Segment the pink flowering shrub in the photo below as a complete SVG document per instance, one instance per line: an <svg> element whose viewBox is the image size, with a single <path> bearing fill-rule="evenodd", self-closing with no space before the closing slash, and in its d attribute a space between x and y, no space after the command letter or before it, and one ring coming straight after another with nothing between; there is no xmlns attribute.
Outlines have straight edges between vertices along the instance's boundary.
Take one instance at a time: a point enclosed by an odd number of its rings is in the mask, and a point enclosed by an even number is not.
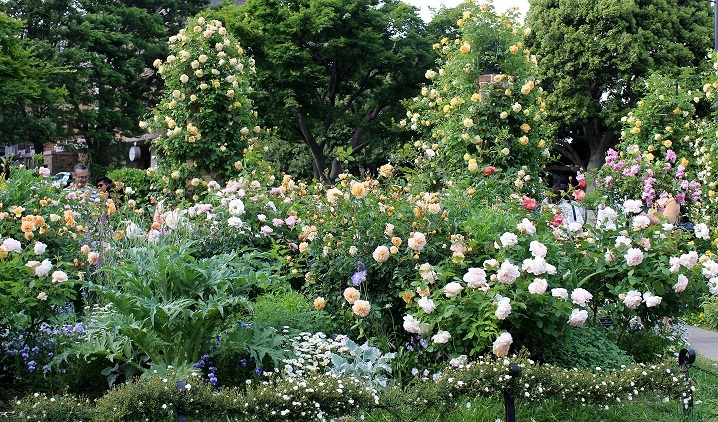
<svg viewBox="0 0 718 422"><path fill-rule="evenodd" d="M647 94L622 120L623 127L620 144L606 153L606 159L595 180L595 188L601 194L606 195L614 205L628 199L641 199L647 207L651 207L659 198L672 195L679 204L696 203L702 195L702 183L695 178L699 168L691 161L698 137L695 105L705 96L699 91L677 90L672 81L660 76L653 76L647 80Z"/></svg>

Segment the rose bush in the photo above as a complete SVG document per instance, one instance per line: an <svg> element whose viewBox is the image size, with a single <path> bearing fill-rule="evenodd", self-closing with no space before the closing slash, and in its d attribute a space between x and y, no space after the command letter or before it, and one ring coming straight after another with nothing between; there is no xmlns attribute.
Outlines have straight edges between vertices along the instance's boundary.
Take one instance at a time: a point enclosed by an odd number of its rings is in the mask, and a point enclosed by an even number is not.
<svg viewBox="0 0 718 422"><path fill-rule="evenodd" d="M263 132L258 123L257 116L247 95L251 92L251 78L255 71L254 61L230 35L219 21L198 17L190 20L187 26L169 40L170 55L163 61L158 59L154 64L165 83L165 94L149 121L140 122L141 127L160 134L153 142L161 153L160 161L165 168L176 171L188 163L189 173L202 172L223 180L236 173L236 168L248 150L252 149Z"/></svg>
<svg viewBox="0 0 718 422"><path fill-rule="evenodd" d="M550 157L551 146L550 126L543 121L546 115L543 91L536 77L536 60L522 44L523 34L514 12L497 15L492 4L480 5L468 2L463 5L464 13L458 21L457 39L444 38L433 46L440 57L438 70L427 70L426 76L429 81L421 90L420 95L408 102L407 118L400 123L417 132L421 138L414 144L420 152L419 159L428 162L428 169L439 177L457 181L469 176L474 177L489 166L504 173L506 180L521 192L536 194L540 189L543 167Z"/></svg>

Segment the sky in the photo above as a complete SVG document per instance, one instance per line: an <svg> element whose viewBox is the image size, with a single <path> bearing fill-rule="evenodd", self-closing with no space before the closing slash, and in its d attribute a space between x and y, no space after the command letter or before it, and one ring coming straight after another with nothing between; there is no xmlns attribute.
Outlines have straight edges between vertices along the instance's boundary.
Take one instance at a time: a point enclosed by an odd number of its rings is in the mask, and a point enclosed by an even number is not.
<svg viewBox="0 0 718 422"><path fill-rule="evenodd" d="M421 17L427 22L431 20L432 15L428 8L429 6L437 8L443 3L446 7L452 7L460 4L464 0L402 0L405 2L421 8ZM498 13L504 12L511 7L515 6L519 6L519 11L524 17L529 7L529 0L494 0L493 3L495 8ZM487 0L480 1L478 3L483 3Z"/></svg>

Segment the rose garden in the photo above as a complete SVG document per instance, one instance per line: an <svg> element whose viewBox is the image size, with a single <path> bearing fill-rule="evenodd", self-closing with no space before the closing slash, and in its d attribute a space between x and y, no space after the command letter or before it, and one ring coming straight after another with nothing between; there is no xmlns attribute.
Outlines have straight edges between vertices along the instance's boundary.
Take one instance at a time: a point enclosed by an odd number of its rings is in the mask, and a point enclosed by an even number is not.
<svg viewBox="0 0 718 422"><path fill-rule="evenodd" d="M559 400L566 406L604 412L651 403L680 415L692 409L707 419L716 414L695 402L696 388L676 364L686 320L703 314L702 325L718 329L718 266L714 167L717 163L718 123L695 114L702 103L714 104L718 90L718 56L708 56L696 90L681 89L657 75L647 80L649 94L624 113L620 143L609 150L599 171L577 171L567 193L587 215L585 224L571 222L544 200L550 195L550 177L544 168L554 160L544 92L535 74L535 59L522 43L531 33L492 9L467 3L455 39L444 38L434 45L442 60L426 72L425 84L406 105L406 117L394 129L412 132L414 141L395 150L383 166L358 174L343 172L334 181L312 181L277 172L264 157L275 131L261 126L248 95L253 87L254 61L218 19L198 16L170 40L170 56L154 64L167 86L161 101L139 126L162 136L153 141L159 155L157 167L147 171L120 169L112 173L122 195L90 201L51 183L43 169L12 168L0 185L0 325L2 407L18 420L176 420L181 413L193 420L284 420L347 419L415 420L430 409L470 408L493 402L492 420L502 417L501 394L507 390L528 407ZM643 212L668 194L682 204L682 218L695 224L691 231L666 222L652 225ZM488 84L478 84L486 28L498 34L499 70ZM509 376L511 363L521 368L519 376Z"/></svg>

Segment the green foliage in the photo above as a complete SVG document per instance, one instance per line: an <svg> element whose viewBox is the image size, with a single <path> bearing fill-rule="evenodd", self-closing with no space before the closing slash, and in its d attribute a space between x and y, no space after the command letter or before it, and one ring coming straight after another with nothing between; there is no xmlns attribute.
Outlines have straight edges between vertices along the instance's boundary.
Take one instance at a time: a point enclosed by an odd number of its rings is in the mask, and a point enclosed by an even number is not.
<svg viewBox="0 0 718 422"><path fill-rule="evenodd" d="M44 393L35 393L15 402L15 417L19 420L25 420L34 419L47 421L68 422L74 422L91 421L95 420L96 411L89 399L72 395L53 395L49 396Z"/></svg>
<svg viewBox="0 0 718 422"><path fill-rule="evenodd" d="M616 334L612 335L610 329L599 326L587 325L579 328L564 331L557 341L548 343L541 353L541 360L559 367L568 369L577 368L593 371L597 367L607 370L618 370L623 365L631 364L631 358L616 345Z"/></svg>
<svg viewBox="0 0 718 422"><path fill-rule="evenodd" d="M713 19L711 5L701 0L679 1L675 0L655 2L644 0L627 3L613 0L603 0L586 3L578 1L558 2L550 0L533 1L525 22L533 30L527 40L528 46L539 59L540 78L547 93L546 97L551 121L557 122L558 150L575 165L591 169L599 168L603 163L604 154L619 138L619 121L625 114L625 107L634 105L642 93L642 78L654 72L670 75L683 66L697 67L711 46Z"/></svg>
<svg viewBox="0 0 718 422"><path fill-rule="evenodd" d="M176 368L177 373L185 375L194 372L193 364L199 361L201 356L208 351L207 342L220 327L229 331L217 346L217 353L233 350L249 351L255 346L262 351L257 356L260 362L268 353L273 360L280 357L272 347L271 333L256 333L235 327L225 327L221 324L231 315L249 311L250 305L245 295L252 286L254 270L237 259L235 254L224 254L198 260L194 258L189 244L158 244L125 249L120 266L104 268L103 272L124 282L104 285L89 283L89 287L108 306L92 311L87 341L79 345L77 353L87 358L95 355L106 356L109 360L128 365L136 371L145 372L149 369L164 374L169 366ZM112 370L107 375L115 376Z"/></svg>
<svg viewBox="0 0 718 422"><path fill-rule="evenodd" d="M702 325L711 330L718 331L718 296L713 296L705 297L702 304L703 312L703 323Z"/></svg>
<svg viewBox="0 0 718 422"><path fill-rule="evenodd" d="M24 30L24 23L4 13L0 7L0 59L0 144L5 145L19 144L30 141L35 143L36 151L42 151L42 140L47 140L58 132L57 122L47 120L44 110L54 108L63 103L67 90L63 87L53 87L52 78L59 73L64 71L42 60L36 50L23 43L21 35Z"/></svg>
<svg viewBox="0 0 718 422"><path fill-rule="evenodd" d="M40 104L34 112L36 116L55 123L54 128L38 133L29 133L25 140L36 142L36 151L41 151L43 142L59 140L84 139L84 144L68 143L67 149L78 148L91 154L91 161L96 164L109 165L124 161L126 146L117 135L132 136L140 133L137 123L162 90L159 75L148 70L154 60L167 54L166 40L185 20L206 5L206 1L171 0L146 3L133 1L97 2L92 0L27 3L13 0L1 3L0 10L28 23L22 38L25 46L36 49L37 56L51 66L69 71L52 74L48 83L51 88L66 88L67 96L61 107L50 107L55 101Z"/></svg>
<svg viewBox="0 0 718 422"><path fill-rule="evenodd" d="M330 371L332 374L339 375L346 374L356 378L374 388L386 388L389 380L388 377L392 371L391 362L397 354L389 353L383 354L380 349L371 346L366 342L360 346L350 339L347 338L342 347L336 353L332 353L332 367Z"/></svg>
<svg viewBox="0 0 718 422"><path fill-rule="evenodd" d="M192 419L212 421L229 418L267 420L316 420L318 416L335 417L353 413L357 406L368 408L374 404L374 394L357 380L350 377L336 378L322 374L300 379L298 384L284 382L275 376L269 376L256 385L252 384L238 388L228 388L218 391L194 377L188 380L189 388L180 391L175 388L177 377L164 378L152 376L145 380L138 380L116 387L97 402L95 420L118 421L142 421L148 419L155 421L176 420L178 412L182 411Z"/></svg>
<svg viewBox="0 0 718 422"><path fill-rule="evenodd" d="M137 421L149 419L155 421L175 420L180 410L193 420L244 419L273 420L311 420L352 416L371 410L381 409L400 420L415 420L430 409L450 403L464 397L497 397L508 388L520 402L532 407L545 405L547 397L561 397L565 406L580 406L584 413L587 405L618 406L618 402L634 402L644 397L652 400L664 398L688 404L689 383L674 364L632 365L618 371L563 370L549 365L537 365L523 358L514 357L512 361L520 367L521 373L517 379L501 374L508 374L508 361L490 359L477 361L455 368L446 368L438 379L413 385L405 389L394 387L378 393L352 377L338 377L325 374L311 374L301 377L292 377L292 383L272 374L259 383L251 383L245 388L225 388L219 391L195 378L187 380L188 387L176 389L177 377L171 375L167 378L156 376L135 380L117 387L98 400L94 409L82 399L60 396L49 398L43 395L23 397L15 409L21 418L28 419L40 417L46 409L55 409L58 401L72 409L84 403L82 417L98 421ZM48 418L43 420L68 420L56 413L58 419Z"/></svg>
<svg viewBox="0 0 718 422"><path fill-rule="evenodd" d="M141 206L149 204L151 180L150 176L143 170L134 168L124 167L109 171L107 175L114 183L118 190L125 192L128 186L134 192L125 199L134 199Z"/></svg>
<svg viewBox="0 0 718 422"><path fill-rule="evenodd" d="M268 293L257 297L252 307L253 311L251 318L252 325L255 329L272 327L291 335L301 332L334 332L334 324L329 314L315 309L309 299L302 293L290 289L290 291Z"/></svg>
<svg viewBox="0 0 718 422"><path fill-rule="evenodd" d="M671 324L668 318L652 325L644 325L639 319L634 319L629 327L630 331L619 337L618 346L625 351L637 362L652 363L659 362L663 360L675 358L680 350L686 346L683 337L685 333L685 329L680 326Z"/></svg>
<svg viewBox="0 0 718 422"><path fill-rule="evenodd" d="M268 126L277 126L282 143L270 151L271 160L278 163L283 172L298 157L301 162L306 162L306 155L312 154L313 171L307 168L301 170L318 180L334 181L342 171L347 151L354 159L352 168L375 168L393 147L390 133L385 129L402 115L398 101L411 95L431 59L423 23L413 7L395 0L380 2L376 0L326 1L295 1L288 5L281 1L248 1L242 6L226 6L213 15L227 24L229 31L251 50L257 61L258 86L253 95L260 115ZM284 148L285 143L306 145L306 153L294 153L294 148ZM345 153L343 157L334 156L339 146Z"/></svg>

